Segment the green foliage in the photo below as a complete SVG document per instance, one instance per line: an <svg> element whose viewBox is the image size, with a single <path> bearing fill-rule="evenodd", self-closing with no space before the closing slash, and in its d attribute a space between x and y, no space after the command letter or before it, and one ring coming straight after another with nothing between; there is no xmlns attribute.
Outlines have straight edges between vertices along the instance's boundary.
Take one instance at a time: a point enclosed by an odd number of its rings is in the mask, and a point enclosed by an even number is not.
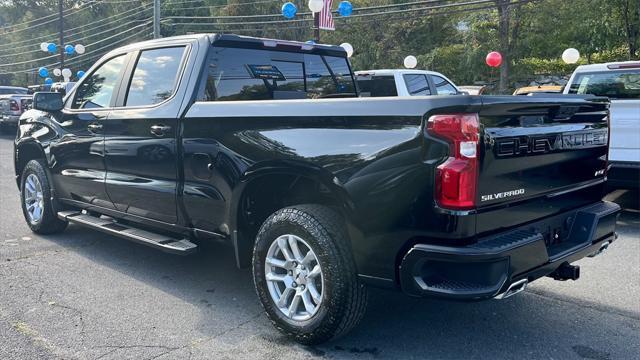
<svg viewBox="0 0 640 360"><path fill-rule="evenodd" d="M481 10L471 10L478 6L468 5L446 13L439 10L336 19L337 31L321 31L321 42L337 44L349 41L356 50L351 60L354 69L399 68L408 54L418 57L418 67L442 72L460 85L478 82L495 82L499 72L483 63L487 53L502 48L498 38L498 15L495 7ZM582 55L580 63L590 63L637 59L640 46L640 0L539 0L511 7L511 41L510 81L525 81L538 75L568 75L576 66L564 64L560 59L563 49L576 47ZM242 22L285 20L280 16L265 18L225 19L198 19L193 17L278 14L283 1L265 2L254 0L208 0L196 1L162 0L162 36L204 32L220 32L303 41L312 39L313 33L310 22L274 22L266 24L237 24ZM15 32L13 28L2 28L58 12L56 0L0 0L0 84L26 85L38 79L24 70L57 62L57 58L36 60L48 54L37 51L40 41L35 37L51 34L51 41L57 41L57 21L40 26L32 30ZM117 35L128 27L110 30L109 26L91 32L97 21L121 14L137 5L146 9L137 16L113 23L112 27L135 20L139 23L150 19L151 0L129 3L102 3L90 0L64 0L65 8L72 9L82 5L86 10L65 17L65 28L87 26L83 30L65 34L69 42L81 37L85 46L114 35L110 40L86 48L88 52L103 48L85 61L74 65L73 70L85 69L102 53L114 47L149 37L150 26L138 36L123 40L134 32ZM371 6L410 2L406 0L351 0L355 9ZM307 0L291 0L298 6L298 14L307 12ZM16 50L2 44L31 45ZM23 61L27 63L9 67L1 65ZM171 16L185 16L185 19L172 19ZM449 0L441 3L450 4L457 1ZM18 72L14 76L5 72ZM203 26L192 23L209 23ZM414 7L431 6L423 4Z"/></svg>

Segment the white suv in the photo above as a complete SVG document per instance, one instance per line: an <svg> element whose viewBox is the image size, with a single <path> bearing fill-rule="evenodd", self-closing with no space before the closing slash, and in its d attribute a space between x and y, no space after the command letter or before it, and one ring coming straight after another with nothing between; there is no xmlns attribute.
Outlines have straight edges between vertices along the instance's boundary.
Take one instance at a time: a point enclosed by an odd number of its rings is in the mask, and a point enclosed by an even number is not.
<svg viewBox="0 0 640 360"><path fill-rule="evenodd" d="M583 65L578 67L572 75L564 90L564 94L591 94L609 97L611 101L610 114L610 139L609 162L611 166L608 175L608 181L611 186L622 188L638 188L640 184L640 61L628 61L599 64Z"/></svg>

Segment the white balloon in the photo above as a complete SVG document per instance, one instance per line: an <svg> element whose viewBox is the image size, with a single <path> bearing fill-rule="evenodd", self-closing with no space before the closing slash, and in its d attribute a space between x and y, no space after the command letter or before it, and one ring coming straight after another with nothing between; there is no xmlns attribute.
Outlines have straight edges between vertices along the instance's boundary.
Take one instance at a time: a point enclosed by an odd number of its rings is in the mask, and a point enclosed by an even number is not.
<svg viewBox="0 0 640 360"><path fill-rule="evenodd" d="M62 74L64 78L70 78L72 74L71 70L67 68L66 68L62 70L61 74Z"/></svg>
<svg viewBox="0 0 640 360"><path fill-rule="evenodd" d="M311 12L316 13L320 12L323 8L324 4L324 1L322 0L309 0L308 5L308 6L311 11Z"/></svg>
<svg viewBox="0 0 640 360"><path fill-rule="evenodd" d="M565 63L569 64L573 64L577 62L579 60L580 56L579 52L577 49L573 48L569 48L565 50L564 51L562 55L562 59Z"/></svg>
<svg viewBox="0 0 640 360"><path fill-rule="evenodd" d="M79 54L83 54L85 51L86 50L84 46L80 44L76 44L74 48L75 48L75 52Z"/></svg>
<svg viewBox="0 0 640 360"><path fill-rule="evenodd" d="M343 43L339 45L346 51L348 57L351 57L353 54L354 50L351 44L347 43Z"/></svg>
<svg viewBox="0 0 640 360"><path fill-rule="evenodd" d="M48 48L48 43L44 42L43 41L40 45L40 49L45 52L48 52L47 46Z"/></svg>
<svg viewBox="0 0 640 360"><path fill-rule="evenodd" d="M415 56L411 55L410 55L406 57L405 58L403 62L405 67L405 68L412 69L416 67L417 65L417 59Z"/></svg>
<svg viewBox="0 0 640 360"><path fill-rule="evenodd" d="M57 77L61 76L62 73L60 69L58 68L54 69L53 72L54 76L58 76Z"/></svg>

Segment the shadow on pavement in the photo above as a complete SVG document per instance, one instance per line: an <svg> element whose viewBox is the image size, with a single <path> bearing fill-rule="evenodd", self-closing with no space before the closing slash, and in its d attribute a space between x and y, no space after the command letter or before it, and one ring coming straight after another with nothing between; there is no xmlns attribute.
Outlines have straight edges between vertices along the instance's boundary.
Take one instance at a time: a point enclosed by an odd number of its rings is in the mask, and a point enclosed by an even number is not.
<svg viewBox="0 0 640 360"><path fill-rule="evenodd" d="M372 289L368 311L361 325L344 338L318 347L303 347L293 344L268 325L254 291L250 271L236 269L232 249L221 244L208 244L197 254L187 257L164 254L152 249L78 227L72 226L63 234L46 238L94 262L158 289L174 297L177 302L189 303L201 309L201 320L197 327L204 337L213 336L232 323L245 323L256 320L243 336L259 337L268 342L298 347L312 356L354 356L408 358L517 358L548 357L559 358L612 359L622 356L611 351L640 351L639 339L630 339L623 334L639 334L638 315L608 310L605 305L585 306L535 293L527 292L508 300L465 303L409 298L397 292Z"/></svg>

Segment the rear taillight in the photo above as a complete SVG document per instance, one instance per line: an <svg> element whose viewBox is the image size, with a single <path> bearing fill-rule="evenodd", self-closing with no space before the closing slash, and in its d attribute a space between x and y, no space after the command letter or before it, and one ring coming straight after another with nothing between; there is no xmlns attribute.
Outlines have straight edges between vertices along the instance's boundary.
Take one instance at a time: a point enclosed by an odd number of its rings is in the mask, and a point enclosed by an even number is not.
<svg viewBox="0 0 640 360"><path fill-rule="evenodd" d="M477 114L451 114L447 115L435 115L430 117L427 124L427 131L432 135L448 142L450 146L450 157L436 169L436 190L435 199L440 207L459 210L475 208L476 200L478 172L478 162L477 158L479 137L479 120Z"/></svg>
<svg viewBox="0 0 640 360"><path fill-rule="evenodd" d="M20 107L18 103L14 100L10 100L10 111L20 111Z"/></svg>

